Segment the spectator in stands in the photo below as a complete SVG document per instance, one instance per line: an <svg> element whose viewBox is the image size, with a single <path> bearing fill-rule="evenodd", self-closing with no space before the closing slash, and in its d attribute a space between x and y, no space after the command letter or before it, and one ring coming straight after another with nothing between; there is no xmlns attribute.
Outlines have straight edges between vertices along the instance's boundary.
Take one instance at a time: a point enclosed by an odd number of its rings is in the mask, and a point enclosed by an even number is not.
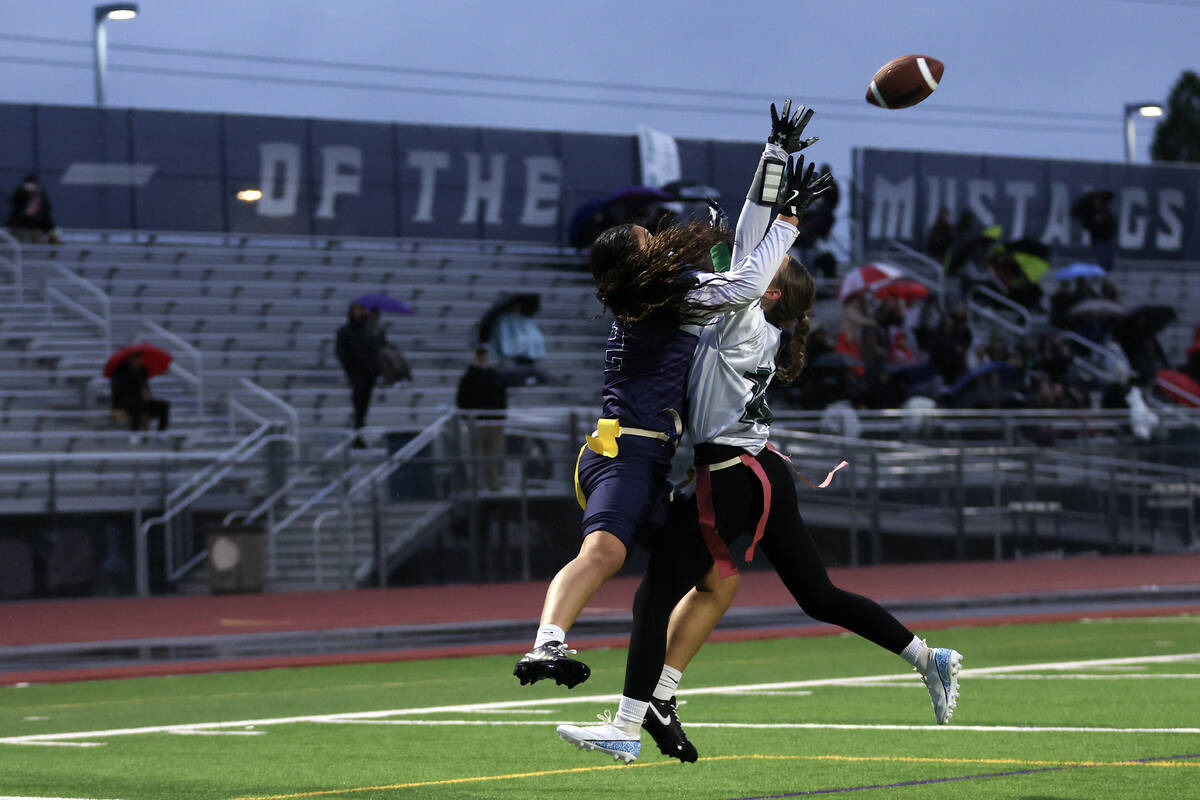
<svg viewBox="0 0 1200 800"><path fill-rule="evenodd" d="M1077 199L1071 210L1071 215L1078 220L1084 229L1088 231L1097 263L1106 269L1111 269L1113 265L1113 248L1112 239L1116 231L1117 220L1115 215L1109 206L1114 198L1113 192L1108 190L1096 190L1083 195Z"/></svg>
<svg viewBox="0 0 1200 800"><path fill-rule="evenodd" d="M497 491L500 487L501 464L499 459L504 453L504 412L507 407L507 384L489 360L488 348L480 347L475 350L473 360L461 377L457 388L456 403L460 410L501 412L489 414L474 414L471 426L471 448L469 452L473 457L483 459L482 473L490 490Z"/></svg>
<svg viewBox="0 0 1200 800"><path fill-rule="evenodd" d="M136 431L141 430L153 420L158 420L158 430L163 431L167 429L169 414L169 402L152 397L148 385L148 372L142 362L142 357L140 353L135 352L122 361L111 374L112 404L113 411L128 415L130 422L130 429Z"/></svg>
<svg viewBox="0 0 1200 800"><path fill-rule="evenodd" d="M56 243L60 241L59 231L53 219L51 204L44 187L36 173L28 173L10 196L10 211L5 224L15 238L24 243Z"/></svg>
<svg viewBox="0 0 1200 800"><path fill-rule="evenodd" d="M967 322L967 309L965 303L959 302L941 317L939 326L929 334L928 348L931 363L942 377L945 385L953 385L967 370L967 356L972 340L972 333Z"/></svg>
<svg viewBox="0 0 1200 800"><path fill-rule="evenodd" d="M374 387L380 373L379 340L368 324L368 311L363 305L355 303L350 306L347 313L347 322L338 329L336 339L336 352L351 387L354 414L353 425L356 430L361 429L364 425ZM354 440L353 447L363 449L366 445L360 437Z"/></svg>
<svg viewBox="0 0 1200 800"><path fill-rule="evenodd" d="M495 315L490 311L480 323L481 337L486 327L492 349L501 365L502 373L510 385L524 385L528 386L551 383L551 378L539 367L539 363L546 355L545 339L534 317L540 307L540 296L536 294L524 294L515 297Z"/></svg>
<svg viewBox="0 0 1200 800"><path fill-rule="evenodd" d="M927 237L925 249L929 256L945 266L947 265L955 241L956 233L950 212L947 208L941 207Z"/></svg>
<svg viewBox="0 0 1200 800"><path fill-rule="evenodd" d="M1200 324L1194 328L1193 337L1193 341L1187 351L1187 359L1182 369L1183 372L1188 375L1194 380L1200 382Z"/></svg>
<svg viewBox="0 0 1200 800"><path fill-rule="evenodd" d="M821 174L829 176L828 190L814 200L801 222L799 235L796 241L796 245L806 257L808 250L829 236L836 219L835 212L840 199L839 189L832 176L830 164L823 164L820 169Z"/></svg>

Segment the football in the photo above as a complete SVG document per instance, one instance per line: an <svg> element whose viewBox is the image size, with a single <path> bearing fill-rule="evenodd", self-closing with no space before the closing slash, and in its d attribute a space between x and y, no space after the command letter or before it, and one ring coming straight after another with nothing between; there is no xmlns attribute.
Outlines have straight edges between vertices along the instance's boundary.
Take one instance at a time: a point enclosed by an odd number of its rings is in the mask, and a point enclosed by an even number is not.
<svg viewBox="0 0 1200 800"><path fill-rule="evenodd" d="M937 88L944 71L944 63L931 57L922 55L906 55L887 62L874 74L866 93L867 103L886 109L895 109L913 106L925 99Z"/></svg>

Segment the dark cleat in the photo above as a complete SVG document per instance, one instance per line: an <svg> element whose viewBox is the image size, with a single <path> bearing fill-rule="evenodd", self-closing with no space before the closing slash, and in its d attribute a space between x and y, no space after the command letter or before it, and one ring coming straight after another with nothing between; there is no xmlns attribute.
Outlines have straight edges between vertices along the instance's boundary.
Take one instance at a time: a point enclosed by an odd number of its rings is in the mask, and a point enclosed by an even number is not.
<svg viewBox="0 0 1200 800"><path fill-rule="evenodd" d="M561 642L551 641L526 653L514 667L513 674L519 678L522 685L531 684L544 678L553 678L557 684L571 688L587 680L590 675L590 668L584 663L569 657L578 651L568 648Z"/></svg>
<svg viewBox="0 0 1200 800"><path fill-rule="evenodd" d="M691 763L697 761L698 753L694 745L689 741L678 717L676 697L672 697L668 702L651 697L643 727L652 737L663 755L676 758L683 762Z"/></svg>

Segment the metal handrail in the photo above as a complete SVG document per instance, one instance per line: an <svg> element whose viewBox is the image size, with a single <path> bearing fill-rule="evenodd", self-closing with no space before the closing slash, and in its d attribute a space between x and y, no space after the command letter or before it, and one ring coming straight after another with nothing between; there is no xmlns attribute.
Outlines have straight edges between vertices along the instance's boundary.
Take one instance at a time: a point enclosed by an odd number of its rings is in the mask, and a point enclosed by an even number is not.
<svg viewBox="0 0 1200 800"><path fill-rule="evenodd" d="M435 438L446 424L457 417L458 411L450 408L416 436L395 452L385 461L349 488L344 499L347 501L357 499L378 482L385 479L408 461ZM285 520L277 525L276 530L281 529L317 502L319 497L315 496ZM322 498L341 486L350 476L343 476L327 485L318 493ZM341 510L332 509L322 514L320 518L336 516Z"/></svg>
<svg viewBox="0 0 1200 800"><path fill-rule="evenodd" d="M1073 359L1073 363L1082 370L1103 381L1113 382L1119 379L1118 371L1122 372L1127 376L1133 373L1126 357L1120 351L1097 345L1093 342L1073 332L1059 330L1058 335L1062 338L1073 343L1092 354L1101 358L1105 366L1099 367L1087 361L1083 357L1076 355Z"/></svg>
<svg viewBox="0 0 1200 800"><path fill-rule="evenodd" d="M969 290L966 297L968 309L1005 328L1011 333L1022 336L1028 335L1032 327L1032 316L1026 308L997 292L981 284L975 284ZM983 305L977 301L976 296L985 298L995 305L1002 307L1004 311L1015 314L1021 322L1016 323L1003 317L993 309Z"/></svg>
<svg viewBox="0 0 1200 800"><path fill-rule="evenodd" d="M294 407L271 392L244 377L239 380L244 388L282 410L289 419L292 436L298 441L300 437L300 428L299 415Z"/></svg>
<svg viewBox="0 0 1200 800"><path fill-rule="evenodd" d="M23 278L22 255L22 244L6 230L0 228L0 242L9 246L12 250L13 255L12 259L0 256L0 265L5 267L14 275L15 297L18 303L23 302Z"/></svg>
<svg viewBox="0 0 1200 800"><path fill-rule="evenodd" d="M207 492L235 468L269 444L276 441L294 441L289 434L278 434L266 435L271 426L266 424L238 443L215 462L199 472L188 483L218 464L222 464L186 497L173 504L160 515L144 521L136 532L136 579L138 596L147 596L149 592L148 533L154 526L164 524L175 517ZM178 489L171 494L178 497Z"/></svg>
<svg viewBox="0 0 1200 800"><path fill-rule="evenodd" d="M165 500L170 504L178 497L190 490L192 486L205 480L207 472L219 469L224 464L234 458L243 450L249 447L260 438L266 435L271 426L269 422L265 422L249 434L224 451L218 458L196 473L166 496Z"/></svg>
<svg viewBox="0 0 1200 800"><path fill-rule="evenodd" d="M285 496L297 485L309 477L321 467L320 462L303 470L293 476L281 487L253 508L232 511L223 518L222 525L226 527L239 518L246 524L250 524L272 509L275 504ZM360 431L354 430L347 433L334 445L329 448L323 453L321 461L327 461L340 454L360 435Z"/></svg>
<svg viewBox="0 0 1200 800"><path fill-rule="evenodd" d="M945 298L945 270L944 266L928 256L896 240L889 240L885 246L885 253L889 250L893 250L910 259L930 269L934 273L934 278L929 278L910 268L900 265L895 265L915 280L933 290L941 297Z"/></svg>
<svg viewBox="0 0 1200 800"><path fill-rule="evenodd" d="M1159 388L1184 400L1196 408L1200 408L1200 397L1184 389L1161 378L1156 378L1156 384Z"/></svg>
<svg viewBox="0 0 1200 800"><path fill-rule="evenodd" d="M203 394L203 360L201 352L185 340L160 325L152 320L142 319L141 323L142 327L148 328L155 334L169 341L174 346L184 351L194 360L195 368L192 373L181 369L177 372L195 386L197 395L197 409L202 412L204 407Z"/></svg>
<svg viewBox="0 0 1200 800"><path fill-rule="evenodd" d="M60 263L55 262L49 265L60 277L81 288L99 299L103 314L97 315L89 310L83 316L98 325L103 333L105 349L109 352L112 348L111 327L111 303L107 294L96 285L78 275L64 266ZM55 278L49 275L44 282L48 297L53 292L60 300L69 299L69 304L77 310L85 308L72 298L68 298L65 294L48 284Z"/></svg>

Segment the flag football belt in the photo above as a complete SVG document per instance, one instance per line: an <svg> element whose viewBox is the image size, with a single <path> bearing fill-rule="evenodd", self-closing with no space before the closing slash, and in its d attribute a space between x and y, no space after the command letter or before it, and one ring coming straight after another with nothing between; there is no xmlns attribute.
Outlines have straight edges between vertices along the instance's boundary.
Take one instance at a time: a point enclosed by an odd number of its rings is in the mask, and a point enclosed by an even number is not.
<svg viewBox="0 0 1200 800"><path fill-rule="evenodd" d="M710 473L742 464L751 470L760 483L762 491L762 510L750 545L745 552L744 559L747 564L752 562L756 546L764 534L771 507L772 488L769 479L756 457L748 453L742 453L737 456L706 465L696 465L695 472L697 502L700 532L716 564L720 578L726 578L739 573L724 541L717 530L711 492ZM797 471L790 458L768 442L765 447L786 461L800 479L812 488L826 488L831 482L834 474L849 464L844 460L832 469L821 484L813 484Z"/></svg>
<svg viewBox="0 0 1200 800"><path fill-rule="evenodd" d="M674 421L675 434L669 434L659 431L622 426L619 420L614 418L600 418L594 431L589 435L585 435L585 443L581 448L577 457L575 472L575 484L576 498L581 508L586 508L586 498L579 481L579 464L584 451L588 449L600 455L610 458L617 457L619 450L617 440L622 436L634 436L659 440L669 444L673 447L677 447L683 429L681 417L674 409L667 409Z"/></svg>

